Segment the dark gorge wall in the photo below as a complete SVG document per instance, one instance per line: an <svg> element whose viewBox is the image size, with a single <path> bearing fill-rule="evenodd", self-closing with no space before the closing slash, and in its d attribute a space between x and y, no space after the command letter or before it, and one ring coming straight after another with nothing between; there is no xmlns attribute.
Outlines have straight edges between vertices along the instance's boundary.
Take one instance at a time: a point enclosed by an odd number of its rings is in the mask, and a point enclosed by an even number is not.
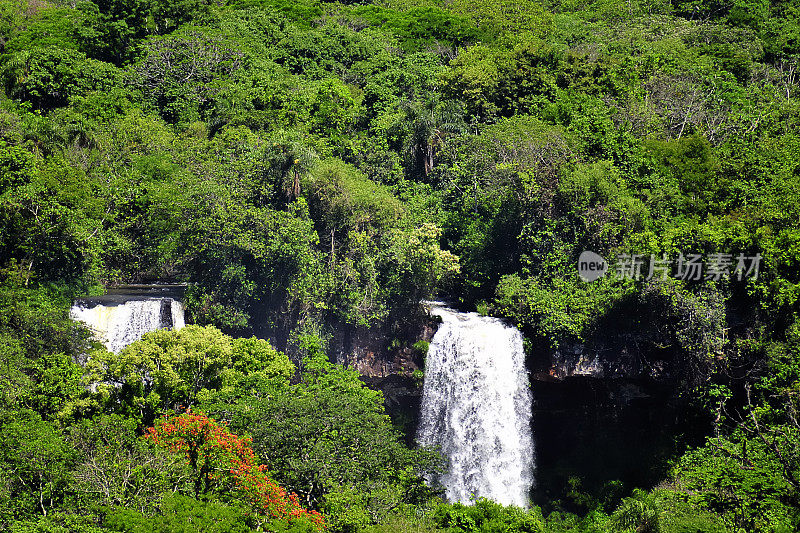
<svg viewBox="0 0 800 533"><path fill-rule="evenodd" d="M700 445L711 423L685 400L686 375L692 371L686 357L675 348L657 343L644 332L637 334L608 330L581 342L560 342L558 349L535 348L528 358L534 398L533 424L537 447L537 485L534 498L539 502L560 501L568 510L581 511L579 501L587 496L614 504L613 499L634 487L651 488L667 477L670 462L684 451L687 445Z"/></svg>
<svg viewBox="0 0 800 533"><path fill-rule="evenodd" d="M708 421L703 420L677 397L672 386L654 380L574 376L560 379L532 380L534 403L532 422L536 441L537 465L535 500L540 503L559 501L567 510L580 511L580 500L587 495L593 498L610 500L634 487L650 488L667 477L669 464L687 446L702 442L702 431L697 430L708 426Z"/></svg>

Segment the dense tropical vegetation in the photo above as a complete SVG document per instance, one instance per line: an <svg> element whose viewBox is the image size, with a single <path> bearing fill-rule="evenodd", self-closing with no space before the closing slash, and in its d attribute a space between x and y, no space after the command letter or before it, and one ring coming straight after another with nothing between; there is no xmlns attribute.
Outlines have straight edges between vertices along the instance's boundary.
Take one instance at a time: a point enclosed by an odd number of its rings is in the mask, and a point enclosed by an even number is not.
<svg viewBox="0 0 800 533"><path fill-rule="evenodd" d="M0 0L0 528L14 532L198 531L483 532L595 531L682 532L796 531L800 526L800 170L800 4L795 0L476 1L388 0L372 3L266 0ZM658 373L686 403L706 414L705 443L677 455L661 484L602 495L571 491L568 501L544 502L525 511L482 500L473 506L444 503L421 475L443 466L435 451L412 448L384 412L382 395L365 387L355 372L329 362L330 340L344 328L373 332L389 346L405 343L401 331L420 316L419 301L436 293L515 322L534 354L614 336L637 346L646 369ZM188 281L186 329L155 332L113 355L67 314L72 299L116 283L153 280ZM576 275L576 262L583 249L603 255L761 254L760 276L736 274L690 280L607 277L587 284Z"/></svg>

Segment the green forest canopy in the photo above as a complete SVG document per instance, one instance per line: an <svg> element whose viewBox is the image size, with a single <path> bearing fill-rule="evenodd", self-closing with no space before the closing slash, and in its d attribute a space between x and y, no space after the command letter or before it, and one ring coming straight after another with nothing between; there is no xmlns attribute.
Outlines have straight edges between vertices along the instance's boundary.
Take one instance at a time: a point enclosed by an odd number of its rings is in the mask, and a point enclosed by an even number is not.
<svg viewBox="0 0 800 533"><path fill-rule="evenodd" d="M800 3L791 1L613 0L547 2L395 0L364 4L273 0L107 0L68 2L1 0L0 5L0 415L0 524L11 531L169 531L194 516L186 531L302 531L316 524L250 514L252 497L221 484L194 491L183 458L140 437L163 416L188 406L228 425L232 436L250 434L253 449L276 483L297 494L302 507L322 512L331 531L792 531L800 527L800 137L798 95ZM363 387L353 372L325 363L326 345L340 327L394 333L418 314L418 302L437 293L515 322L531 346L546 349L619 330L637 341L643 352L665 358L676 393L708 413L708 442L679 456L663 484L608 498L582 495L523 511L484 501L473 507L443 504L419 475L438 465L435 453L409 449L384 414L381 395ZM73 296L99 293L109 284L156 279L190 282L185 304L192 325L179 333L155 332L117 355L103 351L67 313ZM762 255L761 276L689 282L671 279L579 281L574 267L583 249L609 258L625 253L675 257L680 253ZM138 377L156 362L162 370L147 387ZM206 347L216 355L200 369L193 353Z"/></svg>

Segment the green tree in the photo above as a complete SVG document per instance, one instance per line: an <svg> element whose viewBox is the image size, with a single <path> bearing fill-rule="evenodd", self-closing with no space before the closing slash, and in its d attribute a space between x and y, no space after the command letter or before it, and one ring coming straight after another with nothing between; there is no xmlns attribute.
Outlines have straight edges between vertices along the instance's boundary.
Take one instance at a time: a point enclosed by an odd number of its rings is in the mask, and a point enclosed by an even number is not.
<svg viewBox="0 0 800 533"><path fill-rule="evenodd" d="M76 7L83 14L84 20L75 30L82 49L91 57L112 63L120 66L134 57L136 52L135 47L138 41L148 35L153 27L147 22L151 14L152 4L151 0L99 0L95 2L86 0L78 3Z"/></svg>
<svg viewBox="0 0 800 533"><path fill-rule="evenodd" d="M53 46L28 49L15 53L5 62L2 75L6 92L9 96L32 103L34 108L47 111L67 104L70 97L83 96L95 91L103 92L121 84L122 76L121 71L108 63L87 58L82 52Z"/></svg>
<svg viewBox="0 0 800 533"><path fill-rule="evenodd" d="M68 440L78 453L71 488L78 497L77 504L83 508L91 508L96 504L108 509L120 508L151 515L158 511L164 494L187 491L189 475L185 464L182 460L141 438L136 420L116 415L102 415L90 420L84 420L70 428Z"/></svg>
<svg viewBox="0 0 800 533"><path fill-rule="evenodd" d="M269 169L268 174L278 188L290 201L301 196L301 183L319 160L319 156L292 132L277 132L271 145L267 147L264 156Z"/></svg>
<svg viewBox="0 0 800 533"><path fill-rule="evenodd" d="M263 379L242 379L236 387L219 392L203 406L217 416L229 419L233 430L246 430L253 436L253 448L265 460L278 481L297 494L307 506L326 509L327 498L331 498L330 509L339 509L344 515L352 505L358 506L360 497L345 497L343 493L354 489L370 496L365 507L373 517L383 516L397 506L418 501L429 493L419 476L424 469L435 466L434 455L427 452L410 450L403 444L384 411L382 395L365 387L355 372L327 362L324 356L318 353L305 361L299 384L294 385Z"/></svg>
<svg viewBox="0 0 800 533"><path fill-rule="evenodd" d="M250 533L252 529L245 510L237 506L216 501L205 502L177 494L173 494L164 498L159 515L151 516L145 515L137 511L120 508L112 511L106 519L106 526L112 531L131 533L173 533L177 531L184 533Z"/></svg>
<svg viewBox="0 0 800 533"><path fill-rule="evenodd" d="M215 113L216 99L221 87L230 82L232 76L242 67L243 55L234 42L223 35L203 27L186 26L169 35L154 37L142 43L143 52L140 57L129 69L129 81L141 92L144 99L156 108L167 122L184 124L198 120L210 120Z"/></svg>
<svg viewBox="0 0 800 533"><path fill-rule="evenodd" d="M116 408L148 424L164 409L192 408L213 390L220 389L238 373L245 372L270 378L278 376L284 379L292 374L292 366L287 357L274 350L266 341L255 339L232 339L213 326L204 327L191 325L177 331L159 330L145 334L142 339L126 347L118 354L108 352L96 354L89 362L97 382L97 391L110 401L109 407Z"/></svg>
<svg viewBox="0 0 800 533"><path fill-rule="evenodd" d="M3 310L0 321L0 407L11 412L17 409L33 410L45 418L69 419L91 405L82 382L83 370L76 362L91 348L88 338L88 332L69 318L67 310L67 300L51 290L23 286L28 274L24 269L8 272L13 278L0 285L0 306Z"/></svg>
<svg viewBox="0 0 800 533"><path fill-rule="evenodd" d="M435 165L435 155L447 135L454 135L462 132L465 128L463 113L458 103L449 99L442 102L432 99L423 103L415 102L405 102L402 106L410 131L406 145L406 150L413 160L412 168L422 168L423 177L427 178Z"/></svg>
<svg viewBox="0 0 800 533"><path fill-rule="evenodd" d="M13 412L6 411L1 414L3 430L0 440L0 467L4 480L0 497L3 521L7 524L12 517L17 519L40 515L45 516L59 508L63 504L72 481L72 470L78 455L62 435L60 430L51 423L43 420L37 413L27 410L20 410Z"/></svg>

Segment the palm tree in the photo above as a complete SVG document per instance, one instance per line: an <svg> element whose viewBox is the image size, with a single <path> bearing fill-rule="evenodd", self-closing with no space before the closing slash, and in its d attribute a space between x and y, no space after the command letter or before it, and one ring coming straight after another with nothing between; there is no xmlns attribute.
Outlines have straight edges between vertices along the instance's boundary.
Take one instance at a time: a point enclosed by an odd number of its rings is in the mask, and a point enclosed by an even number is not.
<svg viewBox="0 0 800 533"><path fill-rule="evenodd" d="M301 193L301 178L309 173L319 159L315 151L304 144L294 135L288 132L280 131L265 155L270 167L269 173L273 175L281 190L290 201L299 197Z"/></svg>
<svg viewBox="0 0 800 533"><path fill-rule="evenodd" d="M463 110L459 102L449 100L441 102L434 97L423 102L417 101L406 101L401 104L401 108L405 114L410 127L410 133L406 141L405 151L412 157L415 165L422 168L425 178L429 175L435 164L435 155L447 136L460 133L466 128Z"/></svg>

